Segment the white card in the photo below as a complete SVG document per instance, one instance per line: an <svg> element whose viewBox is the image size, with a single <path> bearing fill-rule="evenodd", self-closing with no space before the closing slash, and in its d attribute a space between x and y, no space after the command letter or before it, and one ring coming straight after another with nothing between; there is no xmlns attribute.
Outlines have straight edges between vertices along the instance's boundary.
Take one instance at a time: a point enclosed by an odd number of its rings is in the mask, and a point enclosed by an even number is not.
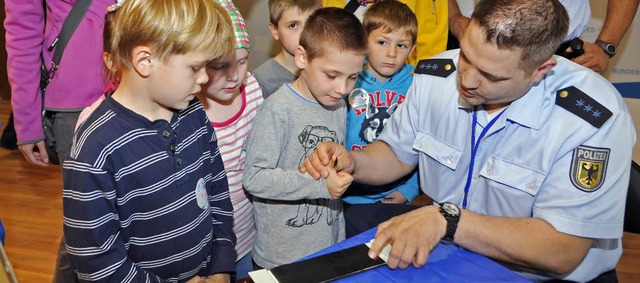
<svg viewBox="0 0 640 283"><path fill-rule="evenodd" d="M252 271L248 273L252 280L256 283L278 283L278 281L272 274L269 270L265 269L262 269L258 270Z"/></svg>
<svg viewBox="0 0 640 283"><path fill-rule="evenodd" d="M390 245L392 244L386 244L386 245L383 249L378 256L383 260L386 262L388 261L390 250L392 246ZM373 239L370 240L370 241L365 244L367 245L370 249L373 242Z"/></svg>

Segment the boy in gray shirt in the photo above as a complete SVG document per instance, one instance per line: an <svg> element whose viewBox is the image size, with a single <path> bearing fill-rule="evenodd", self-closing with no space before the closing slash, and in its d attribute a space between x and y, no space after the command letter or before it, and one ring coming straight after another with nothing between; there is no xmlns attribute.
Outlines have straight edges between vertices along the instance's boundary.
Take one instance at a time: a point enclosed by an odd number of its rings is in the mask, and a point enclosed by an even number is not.
<svg viewBox="0 0 640 283"><path fill-rule="evenodd" d="M299 173L298 168L308 155L314 151L316 145L323 141L333 141L337 143L344 143L346 123L346 106L343 99L352 89L364 63L367 50L367 38L360 21L352 14L340 8L323 8L315 11L309 18L300 38L300 43L295 52L295 63L302 71L300 77L292 83L283 86L261 105L246 145L247 152L243 184L247 191L254 195L254 215L257 233L252 253L254 262L261 268L271 268L291 262L345 239L344 222L340 197L353 180L349 174L338 174L329 166L330 175L325 179L315 180L308 175Z"/></svg>
<svg viewBox="0 0 640 283"><path fill-rule="evenodd" d="M268 3L270 19L269 26L272 37L282 45L282 51L274 57L266 61L258 67L252 72L260 85L265 99L267 98L284 84L291 83L298 77L300 70L295 64L294 53L299 43L300 35L310 14L323 6L321 0L269 0Z"/></svg>

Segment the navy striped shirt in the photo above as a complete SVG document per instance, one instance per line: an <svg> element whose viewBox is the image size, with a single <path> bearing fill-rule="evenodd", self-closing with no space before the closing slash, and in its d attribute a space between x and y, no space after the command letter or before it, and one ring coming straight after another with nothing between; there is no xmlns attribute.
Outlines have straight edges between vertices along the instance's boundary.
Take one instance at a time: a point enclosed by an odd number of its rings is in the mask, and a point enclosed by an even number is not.
<svg viewBox="0 0 640 283"><path fill-rule="evenodd" d="M234 271L235 237L232 231L232 211L226 176L214 132L200 103L194 100L187 109L174 114L170 123L164 120L151 121L127 109L108 96L78 129L74 136L72 146L63 167L64 185L63 197L64 229L67 250L80 280L103 282L178 282L187 280L196 275L206 276L214 273Z"/></svg>

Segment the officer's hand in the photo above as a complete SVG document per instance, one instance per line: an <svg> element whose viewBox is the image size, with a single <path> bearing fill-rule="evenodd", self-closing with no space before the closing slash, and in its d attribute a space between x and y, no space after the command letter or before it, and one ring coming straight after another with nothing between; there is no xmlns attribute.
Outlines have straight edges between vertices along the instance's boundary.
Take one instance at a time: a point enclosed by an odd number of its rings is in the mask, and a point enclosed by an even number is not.
<svg viewBox="0 0 640 283"><path fill-rule="evenodd" d="M412 211L393 218L378 225L377 231L375 237L368 254L370 258L376 258L378 255L387 244L391 244L392 246L387 263L388 267L392 269L398 268L405 269L411 264L416 268L421 268L426 264L429 253L439 242L441 238L445 235L446 227L446 220L440 213L437 206L430 205Z"/></svg>
<svg viewBox="0 0 640 283"><path fill-rule="evenodd" d="M344 146L331 142L324 142L319 144L311 155L307 157L299 168L300 173L309 173L313 178L317 180L321 177L326 178L328 177L328 171L326 166L328 166L330 161L335 162L334 169L339 172L344 172L350 174L353 172L353 163L349 153Z"/></svg>

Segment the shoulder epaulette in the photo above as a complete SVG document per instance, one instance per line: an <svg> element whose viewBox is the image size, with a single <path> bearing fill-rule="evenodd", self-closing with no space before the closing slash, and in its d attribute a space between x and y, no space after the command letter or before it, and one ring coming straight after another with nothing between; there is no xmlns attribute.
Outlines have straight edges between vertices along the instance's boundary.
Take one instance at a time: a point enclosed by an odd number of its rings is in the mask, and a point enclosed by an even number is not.
<svg viewBox="0 0 640 283"><path fill-rule="evenodd" d="M557 105L572 113L586 121L598 129L612 116L612 112L606 108L601 104L574 86L570 86L557 91L556 98L556 105Z"/></svg>
<svg viewBox="0 0 640 283"><path fill-rule="evenodd" d="M419 61L415 69L414 74L424 74L436 76L445 78L447 77L456 70L455 64L452 59L424 59Z"/></svg>

